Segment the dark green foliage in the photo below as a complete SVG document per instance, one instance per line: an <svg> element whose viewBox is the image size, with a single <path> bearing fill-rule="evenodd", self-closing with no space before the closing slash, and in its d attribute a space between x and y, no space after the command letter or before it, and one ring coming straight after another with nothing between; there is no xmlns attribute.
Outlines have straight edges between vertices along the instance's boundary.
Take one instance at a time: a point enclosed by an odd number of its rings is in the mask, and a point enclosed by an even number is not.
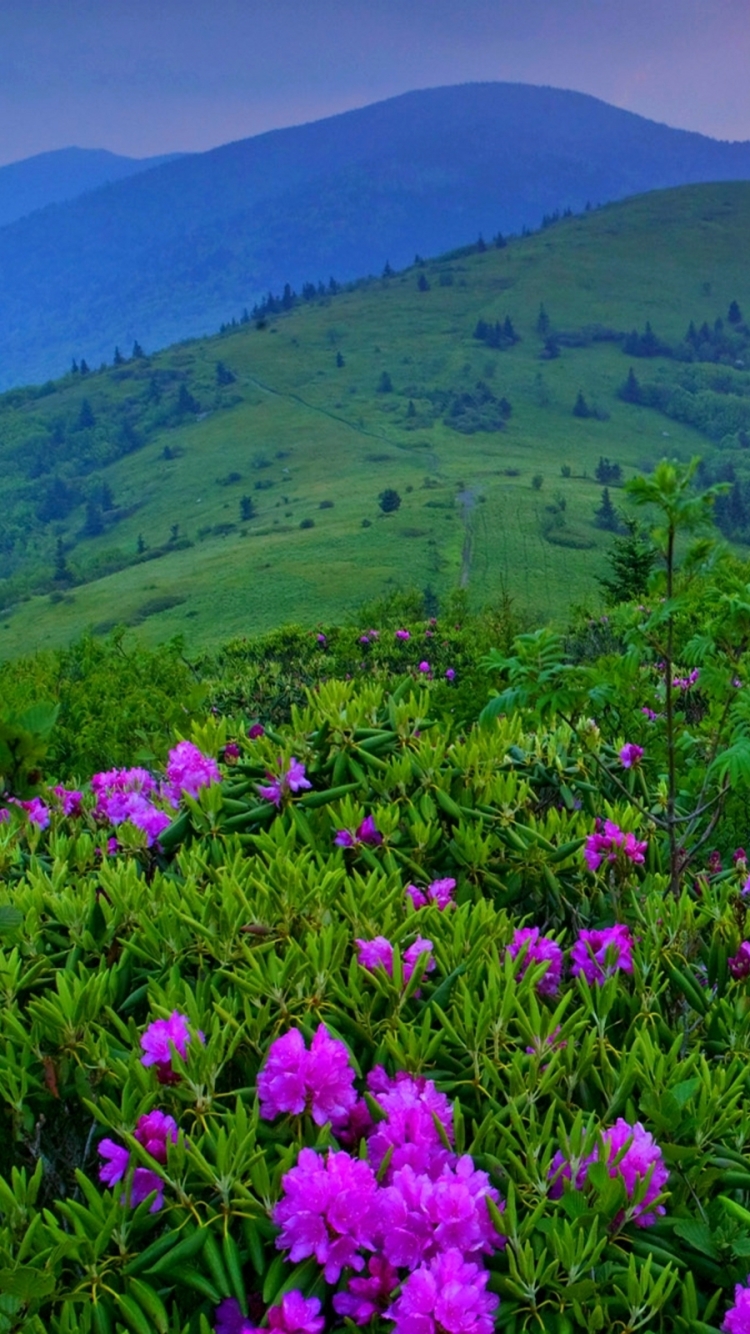
<svg viewBox="0 0 750 1334"><path fill-rule="evenodd" d="M541 337L546 338L550 330L550 320L544 304L540 304L539 310L536 323L536 328L537 332Z"/></svg>
<svg viewBox="0 0 750 1334"><path fill-rule="evenodd" d="M345 367L345 360L343 355L339 349L336 355L336 365L339 369Z"/></svg>
<svg viewBox="0 0 750 1334"><path fill-rule="evenodd" d="M520 336L516 333L510 316L507 314L502 324L499 320L492 324L480 318L474 330L473 337L490 347L499 350L508 350L520 341Z"/></svg>
<svg viewBox="0 0 750 1334"><path fill-rule="evenodd" d="M377 385L377 392L381 394L387 394L393 392L393 386L390 374L386 371L383 371Z"/></svg>
<svg viewBox="0 0 750 1334"><path fill-rule="evenodd" d="M600 456L599 461L595 470L595 476L597 481L606 486L619 484L622 477L622 471L621 467L618 463L610 461L609 458Z"/></svg>
<svg viewBox="0 0 750 1334"><path fill-rule="evenodd" d="M736 325L741 324L743 321L742 312L736 300L733 299L729 307L727 318L729 323Z"/></svg>
<svg viewBox="0 0 750 1334"><path fill-rule="evenodd" d="M200 412L200 404L188 389L187 385L183 383L180 387L177 400L176 409L179 416L183 416L191 414L195 415Z"/></svg>
<svg viewBox="0 0 750 1334"><path fill-rule="evenodd" d="M642 335L636 329L624 338L623 345L623 351L630 357L652 358L658 356L669 357L673 354L670 346L658 338L652 329L650 322L646 322L645 329Z"/></svg>
<svg viewBox="0 0 750 1334"><path fill-rule="evenodd" d="M90 403L88 399L84 398L81 404L77 424L78 430L87 430L93 428L96 423L93 411Z"/></svg>
<svg viewBox="0 0 750 1334"><path fill-rule="evenodd" d="M607 603L611 605L643 599L647 594L650 577L658 558L658 553L646 530L631 518L625 518L624 523L626 532L615 538L606 558L611 570L611 576L598 578L598 582L604 593Z"/></svg>
<svg viewBox="0 0 750 1334"><path fill-rule="evenodd" d="M420 272L417 283L418 290L421 292L426 292L430 290L430 284L425 274Z"/></svg>
<svg viewBox="0 0 750 1334"><path fill-rule="evenodd" d="M544 477L542 473L533 474L531 481L532 488L536 491L541 490L544 482Z"/></svg>
<svg viewBox="0 0 750 1334"><path fill-rule="evenodd" d="M635 404L641 402L641 392L639 383L635 375L633 368L631 366L626 380L618 391L618 397L622 400L626 402Z"/></svg>
<svg viewBox="0 0 750 1334"><path fill-rule="evenodd" d="M312 528L315 526L313 518L307 517L300 521L299 525L300 529L307 530Z"/></svg>
<svg viewBox="0 0 750 1334"><path fill-rule="evenodd" d="M594 415L588 405L582 392L579 390L572 412L575 417L582 418L588 418Z"/></svg>
<svg viewBox="0 0 750 1334"><path fill-rule="evenodd" d="M104 530L104 525L101 508L94 500L89 500L86 505L86 509L85 520L82 531L82 535L87 538L91 538L99 536Z"/></svg>
<svg viewBox="0 0 750 1334"><path fill-rule="evenodd" d="M223 387L235 383L236 377L232 371L228 369L222 361L218 361L216 365L216 381L219 386Z"/></svg>
<svg viewBox="0 0 750 1334"><path fill-rule="evenodd" d="M132 354L132 360L141 360L145 358L145 354L139 342L136 340L133 345Z"/></svg>
<svg viewBox="0 0 750 1334"><path fill-rule="evenodd" d="M400 508L401 504L401 498L398 491L392 488L387 488L380 493L378 500L379 506L382 512L386 514L394 512Z"/></svg>
<svg viewBox="0 0 750 1334"><path fill-rule="evenodd" d="M483 381L479 381L473 391L457 392L449 396L441 393L432 395L433 400L445 413L443 420L446 425L463 434L471 434L481 431L501 431L512 414L512 406L506 397L498 398Z"/></svg>
<svg viewBox="0 0 750 1334"><path fill-rule="evenodd" d="M248 495L243 495L240 501L240 517L242 522L249 522L254 516L256 511L254 502L252 497Z"/></svg>
<svg viewBox="0 0 750 1334"><path fill-rule="evenodd" d="M600 505L596 508L594 521L597 527L612 532L616 531L619 527L619 519L610 497L608 487L603 488Z"/></svg>

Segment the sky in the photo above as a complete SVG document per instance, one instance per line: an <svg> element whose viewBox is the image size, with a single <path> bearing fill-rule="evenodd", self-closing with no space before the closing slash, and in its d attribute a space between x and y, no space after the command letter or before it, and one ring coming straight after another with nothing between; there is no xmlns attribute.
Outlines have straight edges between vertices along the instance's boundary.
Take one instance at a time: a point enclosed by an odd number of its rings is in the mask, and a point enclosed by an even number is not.
<svg viewBox="0 0 750 1334"><path fill-rule="evenodd" d="M652 119L724 139L750 139L750 0L124 0L0 0L0 165L41 152L72 145L101 148L136 157L175 151L199 151L275 128L316 119L417 88L489 80L545 84L585 92Z"/></svg>

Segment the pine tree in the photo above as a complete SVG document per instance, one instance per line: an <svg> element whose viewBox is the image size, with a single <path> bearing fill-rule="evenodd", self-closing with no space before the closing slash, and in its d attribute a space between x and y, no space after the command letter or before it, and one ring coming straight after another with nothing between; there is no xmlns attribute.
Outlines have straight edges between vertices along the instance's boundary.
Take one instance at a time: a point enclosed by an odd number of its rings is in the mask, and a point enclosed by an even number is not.
<svg viewBox="0 0 750 1334"><path fill-rule="evenodd" d="M629 370L627 379L617 392L620 399L626 402L636 404L640 402L640 386L636 376L632 367Z"/></svg>
<svg viewBox="0 0 750 1334"><path fill-rule="evenodd" d="M253 499L248 495L243 495L240 501L240 517L242 522L249 522L255 515L255 507Z"/></svg>
<svg viewBox="0 0 750 1334"><path fill-rule="evenodd" d="M537 332L541 337L545 337L549 333L550 325L550 319L543 304L540 304L536 326Z"/></svg>
<svg viewBox="0 0 750 1334"><path fill-rule="evenodd" d="M391 513L396 511L401 505L401 498L398 492L392 488L386 488L379 496L379 505L383 513Z"/></svg>
<svg viewBox="0 0 750 1334"><path fill-rule="evenodd" d="M616 511L611 501L608 488L604 487L602 494L600 505L595 512L595 523L597 527L609 531L615 531L619 528L619 523Z"/></svg>
<svg viewBox="0 0 750 1334"><path fill-rule="evenodd" d="M742 323L742 312L736 300L732 300L728 312L727 318L729 323L734 324L738 324Z"/></svg>
<svg viewBox="0 0 750 1334"><path fill-rule="evenodd" d="M120 366L124 363L124 359L118 347L116 345L114 352L113 362L114 366Z"/></svg>
<svg viewBox="0 0 750 1334"><path fill-rule="evenodd" d="M637 522L632 519L625 519L626 533L615 538L607 557L613 577L597 579L609 605L641 599L646 595L650 576L657 559L657 551Z"/></svg>
<svg viewBox="0 0 750 1334"><path fill-rule="evenodd" d="M592 415L584 397L583 393L579 390L572 412L575 417L582 418L587 418Z"/></svg>

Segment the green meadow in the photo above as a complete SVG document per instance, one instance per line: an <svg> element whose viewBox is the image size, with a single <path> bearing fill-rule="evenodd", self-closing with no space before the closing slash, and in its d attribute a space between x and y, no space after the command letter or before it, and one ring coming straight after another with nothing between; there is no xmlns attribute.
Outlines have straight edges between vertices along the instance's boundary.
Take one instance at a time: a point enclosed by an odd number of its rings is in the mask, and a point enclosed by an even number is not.
<svg viewBox="0 0 750 1334"><path fill-rule="evenodd" d="M430 590L438 599L462 585L475 608L508 594L528 620L560 621L571 604L594 599L611 537L593 523L603 488L593 474L602 455L621 465L623 480L664 456L714 458L719 442L650 408L623 402L616 396L631 366L656 381L678 375L675 361L631 362L614 340L567 346L548 360L538 325L540 305L560 335L600 326L622 332L650 324L661 339L679 341L688 324L724 318L733 299L750 315L746 244L750 229L750 183L731 183L659 192L569 218L500 248L468 249L298 305L289 312L231 326L221 334L87 375L70 374L40 395L15 391L0 399L0 452L5 528L20 535L6 541L5 579L0 587L0 655L65 644L88 629L103 633L120 623L134 625L147 643L183 633L191 645L204 646L292 621L307 625L347 618L364 601L407 586ZM78 417L85 397L103 440L116 414L146 401L156 382L163 402L185 385L196 408L169 425L146 432L138 447L79 476L80 502L61 519L34 520L34 490L47 486L52 422ZM477 398L508 399L513 411L501 430L460 431L447 424L452 405ZM86 497L104 482L114 498L111 521L95 536L83 536ZM520 341L500 351L473 337L478 320L503 322L508 315ZM28 440L43 454L36 480L22 470ZM386 487L398 491L402 503L395 513L382 514L377 499ZM750 372L733 366L733 394L750 394ZM70 573L67 581L54 578L55 551L63 550ZM580 391L595 416L578 419L572 409ZM235 379L217 387L218 361ZM253 518L242 520L242 497L252 500Z"/></svg>

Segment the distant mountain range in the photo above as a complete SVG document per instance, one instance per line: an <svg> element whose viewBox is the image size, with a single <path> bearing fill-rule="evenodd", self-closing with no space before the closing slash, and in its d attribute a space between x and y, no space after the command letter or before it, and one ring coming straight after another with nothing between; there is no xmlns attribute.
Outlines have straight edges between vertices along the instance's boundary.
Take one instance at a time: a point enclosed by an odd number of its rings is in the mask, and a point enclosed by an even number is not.
<svg viewBox="0 0 750 1334"><path fill-rule="evenodd" d="M175 154L139 159L118 155L104 150L93 150L71 147L40 154L0 167L0 228L5 226L30 213L51 204L64 202L113 182L174 160L181 155Z"/></svg>
<svg viewBox="0 0 750 1334"><path fill-rule="evenodd" d="M660 125L577 92L495 82L419 91L314 123L269 133L140 171L70 201L45 208L0 229L0 388L59 375L74 356L95 365L111 359L115 345L129 352L135 338L148 350L211 330L257 300L267 290L335 277L339 281L409 263L416 252L435 255L482 233L486 237L538 226L543 216L678 184L750 178L750 143L726 143Z"/></svg>

